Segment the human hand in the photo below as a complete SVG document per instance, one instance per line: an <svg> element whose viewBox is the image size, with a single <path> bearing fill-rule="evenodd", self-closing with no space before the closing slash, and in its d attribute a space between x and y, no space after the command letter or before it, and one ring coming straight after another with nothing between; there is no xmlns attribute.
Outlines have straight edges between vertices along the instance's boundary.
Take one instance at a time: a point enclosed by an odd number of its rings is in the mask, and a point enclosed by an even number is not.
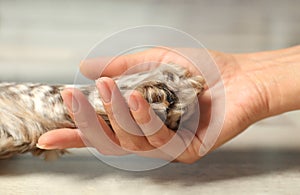
<svg viewBox="0 0 300 195"><path fill-rule="evenodd" d="M62 92L62 96L66 105L74 116L76 123L80 130L68 129L53 130L41 136L38 144L45 146L46 149L59 149L77 147L84 147L85 145L81 138L85 137L89 143L101 143L102 147L97 148L101 153L111 155L122 155L130 153L151 157L167 159L187 163L191 163L201 158L205 153L218 147L240 133L250 125L255 122L269 115L269 106L268 91L257 84L257 79L259 79L251 67L255 64L249 57L249 55L227 54L213 51L209 51L211 57L215 60L221 75L212 79L208 90L199 98L200 114L199 125L194 136L184 130L178 130L177 133L169 129L164 125L157 131L149 136L150 129L145 127L143 124L147 123L152 119L157 120L156 123L161 124L161 121L153 115L153 112L148 103L144 100L140 94L136 92L132 93L129 99L129 111L127 105L116 88L114 81L107 77L112 77L120 75L137 64L143 64L155 61L157 64L170 62L181 65L193 72L199 75L199 71L186 58L174 51L161 48L155 48L143 52L121 56L110 62L108 66L104 68L104 65L111 59L92 59L85 61L81 64L81 70L84 75L92 79L96 79L102 76L108 76L98 80L97 85L101 96L104 101L104 105L112 125L113 131L107 126L103 119L94 115L93 109L83 95L78 90L66 90ZM210 121L213 100L217 102L225 97L216 96L212 100L210 89L215 87L224 85L226 101L225 104L225 118L216 116L216 121L224 122L220 131L212 145L208 144L204 140ZM132 117L135 122L132 126L132 130L143 133L145 136L133 135L119 125L116 116L112 111L112 105L118 105L122 111L122 116L129 119ZM185 49L181 52L186 53L196 58L201 58L199 49ZM207 151L200 153L200 147L206 147ZM144 70L148 67L143 66L143 69L135 69L140 71ZM112 91L116 98L112 99ZM74 110L74 105L78 108L80 110Z"/></svg>

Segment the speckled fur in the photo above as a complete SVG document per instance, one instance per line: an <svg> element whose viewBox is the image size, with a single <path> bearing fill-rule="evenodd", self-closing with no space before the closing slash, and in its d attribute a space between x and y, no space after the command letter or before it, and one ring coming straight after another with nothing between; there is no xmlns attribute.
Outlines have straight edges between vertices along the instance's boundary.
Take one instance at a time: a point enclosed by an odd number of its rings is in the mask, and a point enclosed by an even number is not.
<svg viewBox="0 0 300 195"><path fill-rule="evenodd" d="M46 159L55 157L66 152L63 150L58 150L46 151L38 149L36 145L38 138L44 133L51 130L59 128L76 128L74 121L70 118L60 95L60 91L69 86L61 85L53 85L33 84L27 83L23 84L9 83L0 83L0 159L4 159L20 153L31 152L35 155L44 154ZM123 95L133 89L140 91L155 111L170 129L177 130L179 122L188 119L190 115L194 112L193 106L197 96L204 90L204 79L200 76L193 76L185 69L177 65L162 65L151 71L128 75L123 76L119 78L114 78ZM96 86L79 86L80 90L86 95L98 114L100 115L109 123L97 91Z"/></svg>

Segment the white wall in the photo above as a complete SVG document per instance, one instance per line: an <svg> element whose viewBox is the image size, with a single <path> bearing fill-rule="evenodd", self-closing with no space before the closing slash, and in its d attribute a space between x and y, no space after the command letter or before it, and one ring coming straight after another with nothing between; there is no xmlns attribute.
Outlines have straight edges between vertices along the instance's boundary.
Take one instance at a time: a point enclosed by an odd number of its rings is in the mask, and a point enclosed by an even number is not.
<svg viewBox="0 0 300 195"><path fill-rule="evenodd" d="M210 1L176 0L169 1L163 0L149 1L129 0L79 1L81 0L67 1L54 0L50 1L38 1L28 0L18 1L0 0L0 81L18 81L63 82L72 82L79 62L97 42L114 32L130 27L147 24L159 24L178 28L194 36L208 48L230 52L243 52L286 47L300 42L299 12L300 1L287 0L281 1L264 0L260 1L231 0L221 1L214 0Z"/></svg>

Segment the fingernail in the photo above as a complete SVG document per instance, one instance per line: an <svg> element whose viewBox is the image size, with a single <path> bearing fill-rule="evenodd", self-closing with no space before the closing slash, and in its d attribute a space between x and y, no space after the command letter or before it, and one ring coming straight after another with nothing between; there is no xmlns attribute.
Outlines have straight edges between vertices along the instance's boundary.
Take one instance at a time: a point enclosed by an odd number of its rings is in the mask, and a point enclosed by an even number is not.
<svg viewBox="0 0 300 195"><path fill-rule="evenodd" d="M67 106L68 110L74 113L78 111L79 109L79 105L78 101L75 97L73 93L74 93L74 89L67 89L69 88L65 89L65 90L61 92L61 96L64 97L64 104Z"/></svg>
<svg viewBox="0 0 300 195"><path fill-rule="evenodd" d="M97 83L99 90L100 95L102 99L105 103L109 103L111 100L111 92L108 86L104 80L100 78L100 79L97 80Z"/></svg>
<svg viewBox="0 0 300 195"><path fill-rule="evenodd" d="M39 145L37 142L36 147L40 149L45 149L46 147L46 145Z"/></svg>
<svg viewBox="0 0 300 195"><path fill-rule="evenodd" d="M139 106L138 102L135 96L133 95L131 95L129 99L129 102L128 103L131 110L136 111L138 110Z"/></svg>
<svg viewBox="0 0 300 195"><path fill-rule="evenodd" d="M40 149L47 150L59 149L59 147L53 146L41 145L40 146L37 142L36 147Z"/></svg>
<svg viewBox="0 0 300 195"><path fill-rule="evenodd" d="M71 108L73 113L76 113L79 109L79 103L75 96L74 95L73 93L72 98L72 104Z"/></svg>

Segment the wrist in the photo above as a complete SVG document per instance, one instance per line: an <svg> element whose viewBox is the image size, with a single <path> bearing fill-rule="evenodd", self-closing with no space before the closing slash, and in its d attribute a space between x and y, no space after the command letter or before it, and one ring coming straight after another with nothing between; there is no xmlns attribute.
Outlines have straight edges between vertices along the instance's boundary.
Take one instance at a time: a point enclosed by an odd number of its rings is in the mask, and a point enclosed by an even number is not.
<svg viewBox="0 0 300 195"><path fill-rule="evenodd" d="M242 54L241 57L249 62L244 64L246 65L241 65L242 69L247 72L247 74L261 94L260 94L265 101L265 115L267 115L263 117L271 116L294 110L300 109L300 46L290 48L281 50L266 52L262 52L250 54Z"/></svg>

